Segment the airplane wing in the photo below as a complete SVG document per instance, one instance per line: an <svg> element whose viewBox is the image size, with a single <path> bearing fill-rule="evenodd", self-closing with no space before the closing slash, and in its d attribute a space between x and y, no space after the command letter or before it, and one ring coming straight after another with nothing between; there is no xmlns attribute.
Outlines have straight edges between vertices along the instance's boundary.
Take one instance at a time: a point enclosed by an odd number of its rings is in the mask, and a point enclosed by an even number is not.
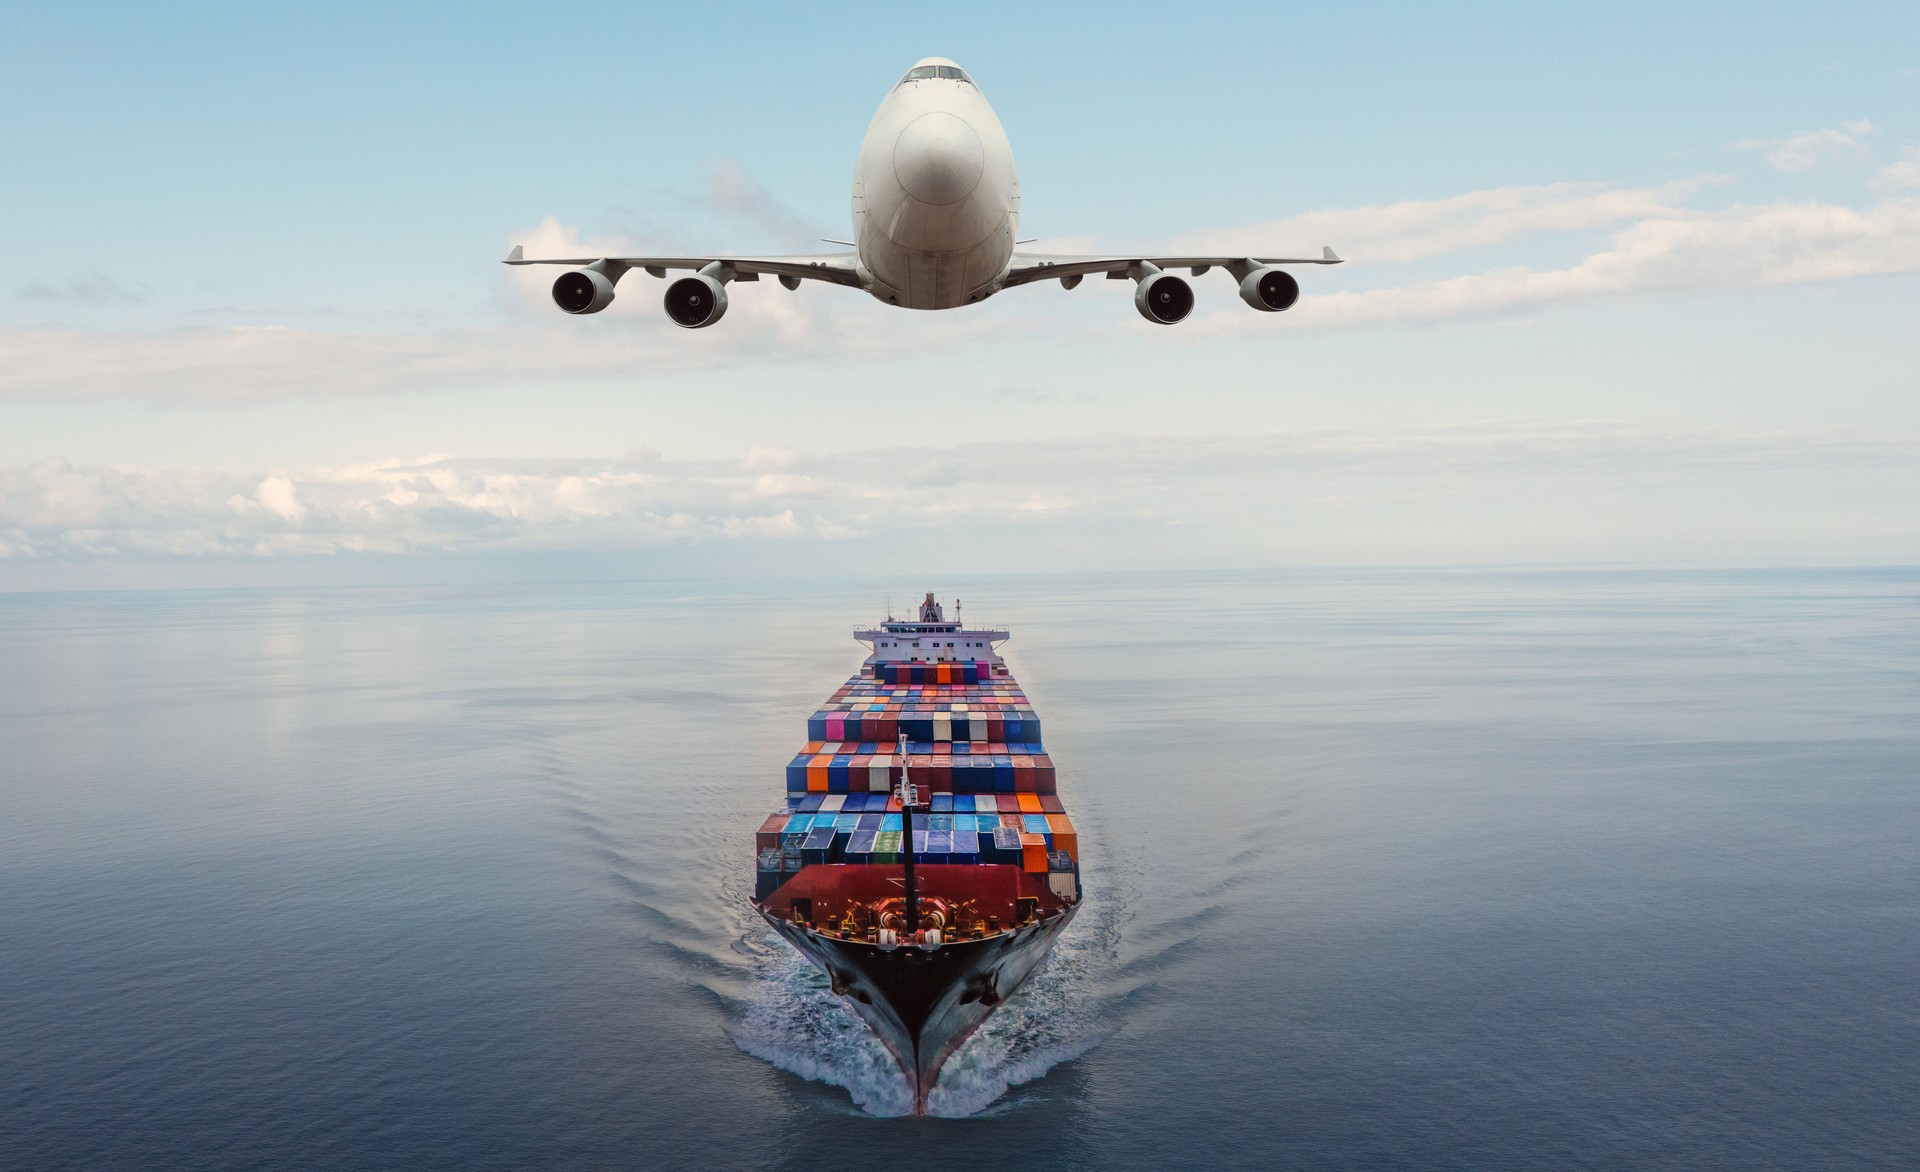
<svg viewBox="0 0 1920 1172"><path fill-rule="evenodd" d="M790 284L799 280L817 280L857 288L862 286L854 252L831 254L777 257L706 256L702 257L626 257L526 258L521 245L516 245L502 263L510 265L548 264L582 268L598 264L610 280L629 269L642 269L656 277L664 277L668 270L700 270L717 263L729 269L733 280L755 281L761 273L780 277Z"/></svg>
<svg viewBox="0 0 1920 1172"><path fill-rule="evenodd" d="M1053 279L1072 278L1103 273L1114 280L1132 276L1135 267L1144 263L1163 269L1188 268L1195 277L1216 266L1230 269L1277 265L1309 264L1328 265L1343 263L1330 247L1325 247L1320 257L1178 256L1095 256L1047 254L1014 252L1002 288Z"/></svg>

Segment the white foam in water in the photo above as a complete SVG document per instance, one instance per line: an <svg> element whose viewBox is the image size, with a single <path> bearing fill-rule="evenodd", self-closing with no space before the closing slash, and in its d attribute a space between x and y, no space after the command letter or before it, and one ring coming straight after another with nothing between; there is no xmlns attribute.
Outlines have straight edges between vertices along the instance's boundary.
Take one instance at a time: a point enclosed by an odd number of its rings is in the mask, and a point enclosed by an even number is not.
<svg viewBox="0 0 1920 1172"><path fill-rule="evenodd" d="M1039 1078L1058 1065L1082 1056L1111 1034L1113 1027L1102 1022L1095 978L1102 958L1111 959L1111 940L1100 930L1082 935L1069 929L1044 967L949 1060L927 1102L931 1115L964 1118L990 1109L1012 1088ZM727 1033L740 1050L800 1076L843 1087L861 1109L879 1116L905 1115L911 1108L911 1095L896 1063L866 1025L832 995L819 971L773 936L773 948L765 958L761 987L741 1024Z"/></svg>
<svg viewBox="0 0 1920 1172"><path fill-rule="evenodd" d="M1110 941L1100 927L1085 933L1078 922L1060 940L1045 965L947 1063L927 1102L929 1113L949 1118L976 1115L995 1105L1012 1088L1039 1078L1055 1067L1086 1054L1112 1033L1114 1027L1104 1021L1097 977L1103 959L1111 959Z"/></svg>
<svg viewBox="0 0 1920 1172"><path fill-rule="evenodd" d="M758 991L740 1024L726 1032L739 1050L803 1077L845 1088L859 1108L878 1116L906 1115L912 1108L912 1095L895 1061L869 1029L832 994L819 970L773 936L773 946L756 966L764 969Z"/></svg>

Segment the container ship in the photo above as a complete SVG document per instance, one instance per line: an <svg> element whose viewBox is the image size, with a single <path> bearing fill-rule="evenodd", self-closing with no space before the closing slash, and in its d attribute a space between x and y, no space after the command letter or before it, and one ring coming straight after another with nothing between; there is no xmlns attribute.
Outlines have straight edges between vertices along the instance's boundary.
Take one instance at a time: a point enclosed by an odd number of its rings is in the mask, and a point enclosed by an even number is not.
<svg viewBox="0 0 1920 1172"><path fill-rule="evenodd" d="M758 830L755 907L780 935L826 974L833 990L868 1024L898 1062L911 1088L914 1114L922 1114L944 1063L1039 967L1081 903L1077 834L1056 792L1056 773L1043 744L1040 721L997 651L1011 635L1005 628L969 629L928 593L914 620L893 619L853 633L870 651L857 672L808 721L807 742L787 768L785 803Z"/></svg>

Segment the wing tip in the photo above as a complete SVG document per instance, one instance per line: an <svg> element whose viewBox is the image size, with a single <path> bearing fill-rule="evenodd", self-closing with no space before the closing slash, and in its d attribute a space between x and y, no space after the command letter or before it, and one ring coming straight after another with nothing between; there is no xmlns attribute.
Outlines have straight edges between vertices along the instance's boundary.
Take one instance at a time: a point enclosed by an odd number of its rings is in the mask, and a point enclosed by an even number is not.
<svg viewBox="0 0 1920 1172"><path fill-rule="evenodd" d="M522 262L524 259L523 245L516 244L512 248L507 256L502 263L512 264Z"/></svg>
<svg viewBox="0 0 1920 1172"><path fill-rule="evenodd" d="M1333 249L1329 246L1323 246L1323 259L1322 263L1331 264L1338 264L1343 263L1343 259L1337 255Z"/></svg>

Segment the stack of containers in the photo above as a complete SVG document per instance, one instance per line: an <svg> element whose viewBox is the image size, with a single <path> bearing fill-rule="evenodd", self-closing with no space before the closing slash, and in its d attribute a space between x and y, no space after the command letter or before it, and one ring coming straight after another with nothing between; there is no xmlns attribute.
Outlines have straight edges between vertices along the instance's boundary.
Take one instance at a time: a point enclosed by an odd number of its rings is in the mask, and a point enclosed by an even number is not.
<svg viewBox="0 0 1920 1172"><path fill-rule="evenodd" d="M1018 865L1028 872L1047 875L1056 891L1077 890L1078 837L1056 794L1056 770L1042 743L1040 721L1016 683L984 661L882 663L848 680L808 722L808 742L786 767L787 809L768 818L756 835L756 898L764 899L806 865L899 864L905 846L896 790L904 763L930 802L931 813L912 844L917 862L933 865Z"/></svg>

